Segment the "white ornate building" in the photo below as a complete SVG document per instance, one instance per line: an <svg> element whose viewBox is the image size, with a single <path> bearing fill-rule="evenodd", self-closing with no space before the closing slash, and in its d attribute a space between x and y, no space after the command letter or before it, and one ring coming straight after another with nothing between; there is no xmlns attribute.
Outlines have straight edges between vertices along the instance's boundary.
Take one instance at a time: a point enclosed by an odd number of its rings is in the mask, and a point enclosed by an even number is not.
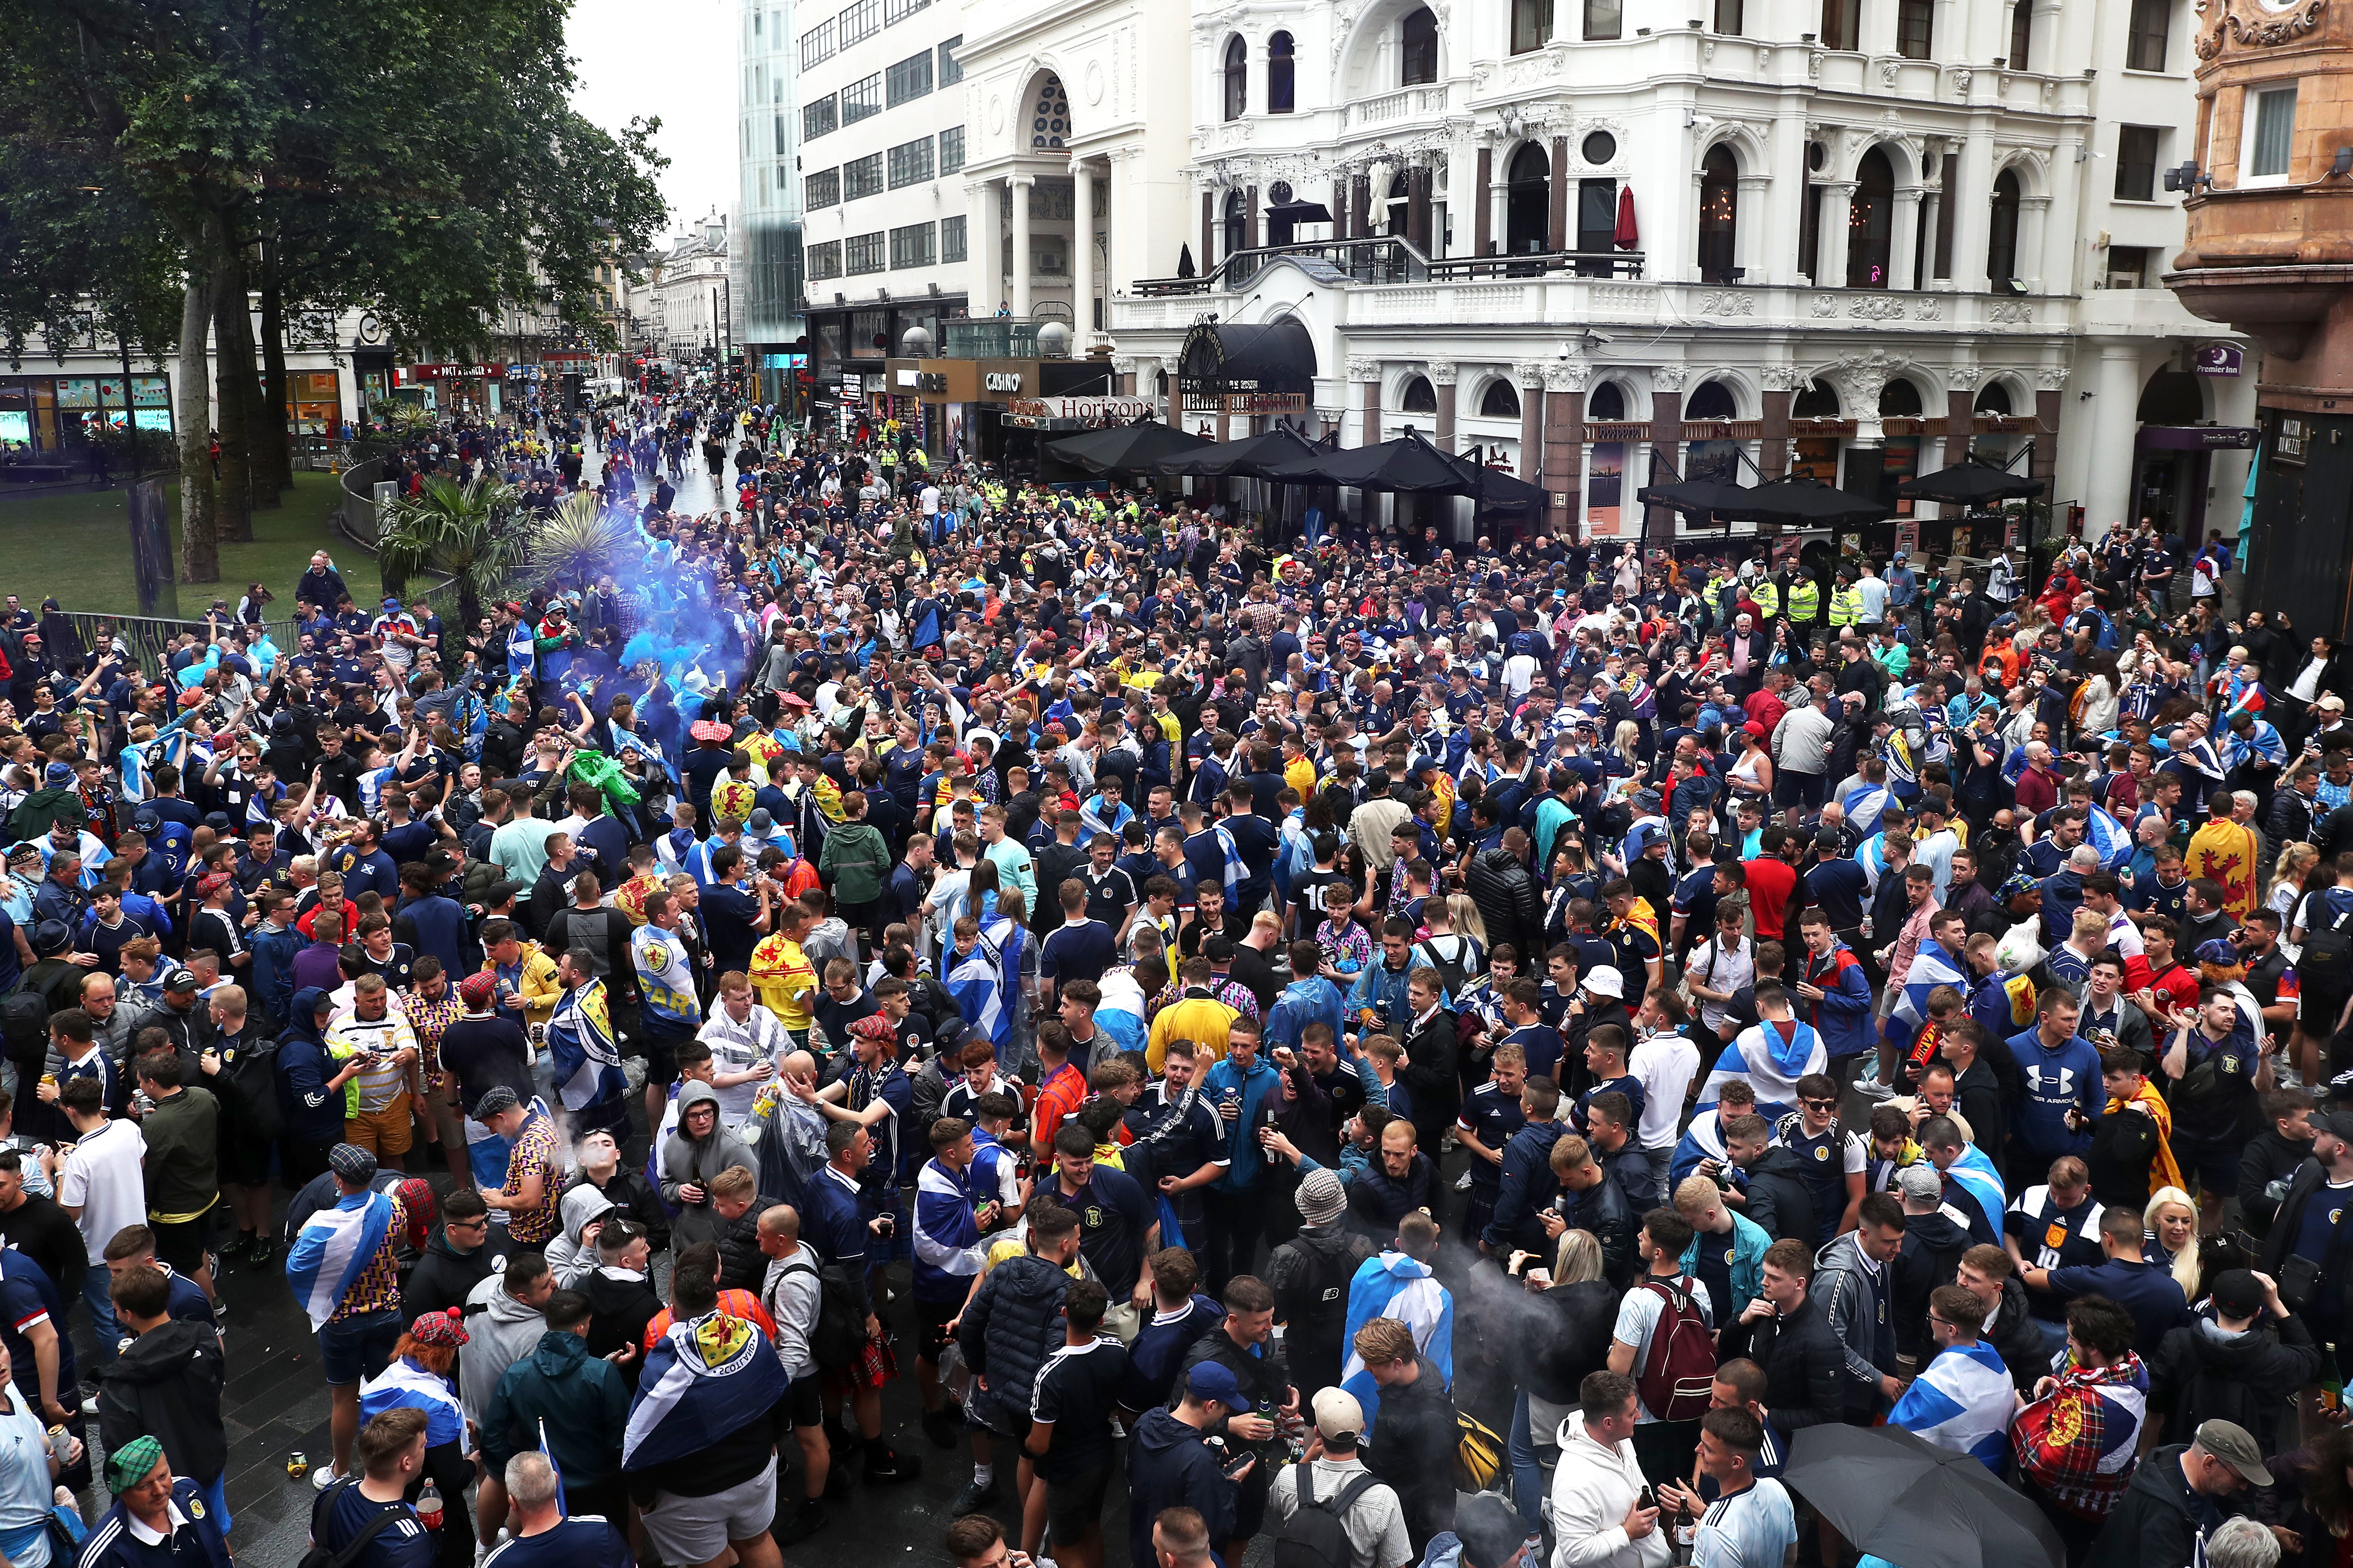
<svg viewBox="0 0 2353 1568"><path fill-rule="evenodd" d="M1632 532L1638 484L1716 472L1749 484L1795 468L1869 494L1978 449L2052 479L2054 501L2084 505L2089 530L2145 514L2179 530L2236 529L2254 384L2200 349L2236 341L2188 315L2159 283L2183 229L2164 171L2191 158L2193 0L1201 0L1179 37L1179 12L1112 0L1040 10L1007 0L972 0L967 87L987 130L966 168L984 184L976 207L1110 153L1106 331L1136 391L1177 393L1188 331L1212 317L1219 331L1293 319L1305 426L1338 426L1347 446L1419 427L1459 449L1477 443L1552 492L1552 522ZM1055 144L1032 131L1047 105L1068 111ZM1205 277L1177 280L1180 243ZM1171 100L1190 137L1172 152ZM1010 233L1018 291L1024 226ZM1158 65L1183 47L1190 73Z"/></svg>

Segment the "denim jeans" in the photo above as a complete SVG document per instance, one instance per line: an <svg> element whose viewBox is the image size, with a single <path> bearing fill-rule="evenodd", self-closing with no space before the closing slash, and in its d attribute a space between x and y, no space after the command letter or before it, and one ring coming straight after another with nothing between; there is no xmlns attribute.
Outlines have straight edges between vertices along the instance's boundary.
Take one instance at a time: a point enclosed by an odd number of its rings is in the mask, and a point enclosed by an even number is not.
<svg viewBox="0 0 2353 1568"><path fill-rule="evenodd" d="M1531 1429L1530 1395L1524 1386L1516 1394L1507 1442L1507 1450L1517 1509L1526 1535L1535 1536L1542 1531L1542 1509L1546 1495L1545 1480Z"/></svg>
<svg viewBox="0 0 2353 1568"><path fill-rule="evenodd" d="M111 1303L111 1270L105 1263L100 1262L88 1267L81 1292L90 1312L100 1366L110 1365L117 1359L122 1332Z"/></svg>

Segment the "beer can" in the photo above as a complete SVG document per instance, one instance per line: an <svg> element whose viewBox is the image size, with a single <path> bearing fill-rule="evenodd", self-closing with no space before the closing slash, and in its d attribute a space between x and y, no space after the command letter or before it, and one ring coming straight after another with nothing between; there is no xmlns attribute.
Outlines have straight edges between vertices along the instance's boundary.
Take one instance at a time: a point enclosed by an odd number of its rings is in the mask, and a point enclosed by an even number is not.
<svg viewBox="0 0 2353 1568"><path fill-rule="evenodd" d="M301 1480L308 1475L311 1466L305 1455L299 1451L290 1454L286 1463L286 1472L290 1480Z"/></svg>

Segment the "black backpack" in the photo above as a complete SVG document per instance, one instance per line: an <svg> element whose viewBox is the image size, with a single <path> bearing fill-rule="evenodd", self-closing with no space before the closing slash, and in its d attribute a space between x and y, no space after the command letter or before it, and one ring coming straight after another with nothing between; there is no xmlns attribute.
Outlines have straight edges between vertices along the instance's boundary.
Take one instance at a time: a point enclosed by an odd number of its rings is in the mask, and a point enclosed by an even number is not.
<svg viewBox="0 0 2353 1568"><path fill-rule="evenodd" d="M2348 990L2348 978L2353 976L2353 930L2348 930L2348 922L2353 922L2353 910L2338 913L2327 926L2308 927L2295 966L2300 981L2328 997ZM2315 901L2325 915L2330 910L2324 895L2316 894L2307 897L2307 913Z"/></svg>
<svg viewBox="0 0 2353 1568"><path fill-rule="evenodd" d="M1354 1232L1346 1232L1344 1245L1335 1256L1303 1247L1310 1261L1304 1288L1307 1299L1290 1331L1313 1343L1339 1342L1345 1326L1350 1283L1356 1269L1375 1250L1370 1241Z"/></svg>
<svg viewBox="0 0 2353 1568"><path fill-rule="evenodd" d="M821 1370L837 1371L853 1365L862 1353L866 1339L864 1318L859 1310L846 1273L836 1265L818 1269L806 1260L797 1259L782 1272L806 1271L817 1274L820 1286L819 1310L807 1338L813 1358Z"/></svg>
<svg viewBox="0 0 2353 1568"><path fill-rule="evenodd" d="M375 1538L408 1512L406 1509L390 1507L381 1510L341 1550L332 1550L316 1543L323 1520L344 1489L357 1483L353 1478L346 1478L327 1488L313 1504L311 1532L312 1542L298 1561L297 1568L347 1568L357 1560Z"/></svg>
<svg viewBox="0 0 2353 1568"><path fill-rule="evenodd" d="M1353 1554L1342 1522L1348 1510L1362 1495L1379 1481L1368 1471L1351 1479L1347 1485L1328 1498L1317 1499L1313 1491L1313 1463L1303 1459L1293 1468L1297 1497L1292 1513L1276 1527L1273 1568L1348 1568Z"/></svg>

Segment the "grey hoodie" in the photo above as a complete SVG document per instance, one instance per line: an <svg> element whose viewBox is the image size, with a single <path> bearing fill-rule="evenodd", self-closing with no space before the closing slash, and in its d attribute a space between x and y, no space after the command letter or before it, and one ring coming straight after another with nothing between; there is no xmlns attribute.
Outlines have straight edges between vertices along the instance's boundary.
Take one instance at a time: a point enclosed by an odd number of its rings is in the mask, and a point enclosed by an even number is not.
<svg viewBox="0 0 2353 1568"><path fill-rule="evenodd" d="M548 1243L543 1253L559 1289L572 1289L597 1267L600 1261L595 1243L584 1241L583 1233L587 1225L615 1211L616 1205L593 1184L583 1183L565 1192L560 1203L561 1234Z"/></svg>
<svg viewBox="0 0 2353 1568"><path fill-rule="evenodd" d="M757 1176L760 1167L755 1153L725 1127L723 1114L715 1119L711 1136L699 1142L689 1137L684 1129L686 1116L694 1105L707 1101L717 1107L718 1096L709 1085L690 1081L681 1090L677 1102L678 1128L665 1143L661 1163L660 1198L680 1211L672 1226L672 1249L717 1239L722 1226L710 1205L709 1180L733 1166L741 1166ZM680 1195L680 1187L691 1184L704 1194L700 1204L688 1204Z"/></svg>
<svg viewBox="0 0 2353 1568"><path fill-rule="evenodd" d="M512 1364L533 1352L547 1328L541 1310L515 1300L506 1289L504 1272L491 1275L476 1286L466 1301L465 1326L470 1337L458 1354L462 1410L468 1420L479 1426L501 1377Z"/></svg>

